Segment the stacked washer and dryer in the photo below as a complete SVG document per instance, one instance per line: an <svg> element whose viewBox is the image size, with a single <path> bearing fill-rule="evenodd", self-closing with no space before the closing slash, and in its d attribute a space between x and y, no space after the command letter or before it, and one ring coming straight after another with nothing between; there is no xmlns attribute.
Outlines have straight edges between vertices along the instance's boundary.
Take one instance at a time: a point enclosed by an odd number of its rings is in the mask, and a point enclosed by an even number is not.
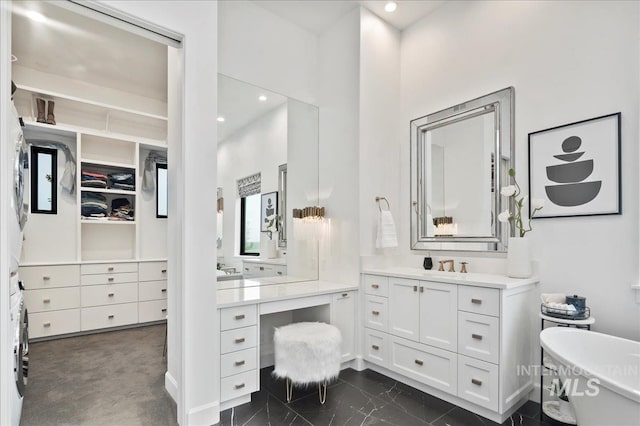
<svg viewBox="0 0 640 426"><path fill-rule="evenodd" d="M13 345L13 375L15 379L15 386L11 386L12 416L12 425L18 425L20 421L22 406L24 386L26 386L28 366L28 316L24 303L22 283L19 278L18 271L23 239L23 231L28 215L28 207L25 196L26 182L28 175L24 170L28 165L28 152L26 142L23 135L20 117L11 102L10 137L8 141L12 146L9 166L13 171L14 184L11 205L9 242L11 252L10 281L11 326Z"/></svg>

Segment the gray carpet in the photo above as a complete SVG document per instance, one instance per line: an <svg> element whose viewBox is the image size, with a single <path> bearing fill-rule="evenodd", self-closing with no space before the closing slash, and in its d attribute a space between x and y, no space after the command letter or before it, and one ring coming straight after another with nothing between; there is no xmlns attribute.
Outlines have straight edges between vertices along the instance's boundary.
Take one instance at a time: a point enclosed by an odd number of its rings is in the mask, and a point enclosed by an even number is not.
<svg viewBox="0 0 640 426"><path fill-rule="evenodd" d="M176 405L164 389L165 360L162 355L165 332L165 325L157 325L30 344L30 357L29 381L25 394L21 426L35 425L176 425Z"/></svg>

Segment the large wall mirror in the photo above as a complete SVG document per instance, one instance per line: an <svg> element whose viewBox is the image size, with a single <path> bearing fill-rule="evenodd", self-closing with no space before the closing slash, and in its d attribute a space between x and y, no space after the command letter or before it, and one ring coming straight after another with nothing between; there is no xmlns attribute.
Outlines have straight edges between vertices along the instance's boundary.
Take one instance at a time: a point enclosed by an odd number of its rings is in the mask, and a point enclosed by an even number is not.
<svg viewBox="0 0 640 426"><path fill-rule="evenodd" d="M500 188L509 182L508 170L514 165L514 89L510 87L487 95L411 121L410 125L411 131L411 248L415 250L439 250L505 251L508 237L508 226L503 226L497 219L499 213L507 208L507 199L500 196Z"/></svg>
<svg viewBox="0 0 640 426"><path fill-rule="evenodd" d="M280 282L318 279L318 242L297 237L292 215L292 209L318 205L318 142L318 125L319 113L317 107L223 75L218 75L218 175L219 195L224 193L224 203L218 205L218 264L243 272L243 261L256 261L286 265L286 277L278 276ZM276 193L277 207L276 220L270 220L272 209L267 216L261 209L262 195Z"/></svg>

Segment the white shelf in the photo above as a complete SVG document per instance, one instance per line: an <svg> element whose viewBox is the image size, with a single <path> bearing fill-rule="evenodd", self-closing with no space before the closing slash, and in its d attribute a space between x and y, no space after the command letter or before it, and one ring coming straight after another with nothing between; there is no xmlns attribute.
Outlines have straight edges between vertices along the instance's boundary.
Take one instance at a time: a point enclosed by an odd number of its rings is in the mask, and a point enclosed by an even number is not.
<svg viewBox="0 0 640 426"><path fill-rule="evenodd" d="M113 167L131 169L136 169L136 165L134 164L120 163L116 162L96 160L82 159L81 162L83 164L91 164L100 166Z"/></svg>
<svg viewBox="0 0 640 426"><path fill-rule="evenodd" d="M134 191L114 189L94 188L81 186L81 188L80 188L82 192L89 192L102 193L120 195L128 195L135 196L136 192Z"/></svg>
<svg viewBox="0 0 640 426"><path fill-rule="evenodd" d="M591 325L595 323L595 317L590 317L586 319L574 320L558 318L539 313L539 317L547 321L562 324L573 325L584 326Z"/></svg>

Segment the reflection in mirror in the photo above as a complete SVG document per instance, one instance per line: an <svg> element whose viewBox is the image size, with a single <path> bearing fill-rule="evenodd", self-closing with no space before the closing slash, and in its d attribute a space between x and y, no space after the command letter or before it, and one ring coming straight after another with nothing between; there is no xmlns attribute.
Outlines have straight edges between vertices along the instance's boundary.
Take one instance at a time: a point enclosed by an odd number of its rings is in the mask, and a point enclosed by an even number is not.
<svg viewBox="0 0 640 426"><path fill-rule="evenodd" d="M219 213L219 261L222 270L242 271L244 278L276 276L280 283L318 278L318 241L296 240L291 206L318 205L318 108L264 89L219 74L218 79L218 182L225 197L224 214ZM271 237L261 225L260 199L263 194L278 192L277 231L270 227Z"/></svg>
<svg viewBox="0 0 640 426"><path fill-rule="evenodd" d="M222 249L223 233L223 219L224 205L223 190L220 186L217 189L217 216L216 245L218 250Z"/></svg>
<svg viewBox="0 0 640 426"><path fill-rule="evenodd" d="M498 190L508 182L507 169L511 167L513 155L513 120L512 107L513 89L509 88L415 120L411 121L412 167L412 249L478 250L505 250L507 232L497 219L498 213L506 208ZM501 158L496 165L495 157Z"/></svg>
<svg viewBox="0 0 640 426"><path fill-rule="evenodd" d="M32 182L31 193L32 213L57 214L57 149L32 146L31 151Z"/></svg>

